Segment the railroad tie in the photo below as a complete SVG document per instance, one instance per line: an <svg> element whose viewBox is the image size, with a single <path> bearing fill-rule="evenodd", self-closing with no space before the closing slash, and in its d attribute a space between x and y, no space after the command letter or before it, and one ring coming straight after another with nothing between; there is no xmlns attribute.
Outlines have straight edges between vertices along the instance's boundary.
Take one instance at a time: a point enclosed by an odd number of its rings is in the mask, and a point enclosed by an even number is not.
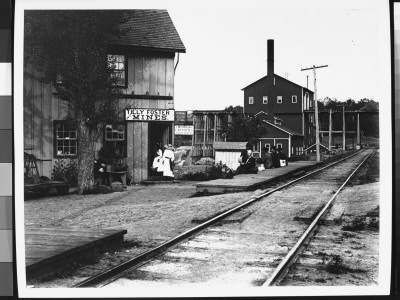
<svg viewBox="0 0 400 300"><path fill-rule="evenodd" d="M313 220L323 208L330 198L335 192L336 191L329 189L331 190L324 190L312 203L308 205L297 214L294 218L295 221L299 221L304 222L308 224L310 224Z"/></svg>

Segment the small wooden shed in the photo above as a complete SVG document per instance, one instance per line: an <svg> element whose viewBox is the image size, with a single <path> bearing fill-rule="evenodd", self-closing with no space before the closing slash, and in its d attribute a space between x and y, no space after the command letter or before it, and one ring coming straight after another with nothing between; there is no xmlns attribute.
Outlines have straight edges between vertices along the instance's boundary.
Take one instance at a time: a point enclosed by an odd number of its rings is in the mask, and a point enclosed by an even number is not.
<svg viewBox="0 0 400 300"><path fill-rule="evenodd" d="M215 142L214 144L215 158L215 162L217 163L221 162L226 165L230 168L234 170L236 170L239 165L238 159L239 159L241 152L242 151L246 149L246 142Z"/></svg>

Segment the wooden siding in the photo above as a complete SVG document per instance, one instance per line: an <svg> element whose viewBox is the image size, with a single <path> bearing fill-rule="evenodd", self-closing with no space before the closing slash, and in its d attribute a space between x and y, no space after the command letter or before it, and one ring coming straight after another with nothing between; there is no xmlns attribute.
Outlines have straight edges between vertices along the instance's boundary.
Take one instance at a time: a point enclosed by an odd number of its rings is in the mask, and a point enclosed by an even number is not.
<svg viewBox="0 0 400 300"><path fill-rule="evenodd" d="M278 113L274 115L282 120L282 124L281 125L301 134L303 131L302 126L303 128L303 114Z"/></svg>
<svg viewBox="0 0 400 300"><path fill-rule="evenodd" d="M218 163L221 161L222 163L227 165L230 168L234 170L236 170L239 165L238 159L239 159L241 152L242 151L235 151L231 150L229 151L225 151L215 150L215 162Z"/></svg>
<svg viewBox="0 0 400 300"><path fill-rule="evenodd" d="M244 89L244 107L245 113L256 113L263 111L270 114L275 113L302 113L302 98L303 89L298 85L278 76L275 76L275 85L268 86L267 77L265 77ZM268 96L268 104L263 104L263 96ZM297 95L297 103L292 103L292 96ZM277 96L282 96L282 104L277 103ZM254 104L249 104L249 97L254 97Z"/></svg>
<svg viewBox="0 0 400 300"><path fill-rule="evenodd" d="M261 145L263 149L267 143L268 145L269 143L270 147L275 146L277 146L277 144L282 144L283 152L285 153L287 157L290 157L289 151L289 138L265 138L261 139Z"/></svg>
<svg viewBox="0 0 400 300"><path fill-rule="evenodd" d="M57 98L49 76L42 71L35 71L31 65L24 68L24 148L32 149L31 153L40 158L53 160L38 164L40 174L51 178L52 169L54 165L53 141L54 131L53 121L66 119L67 111L65 105ZM124 93L130 96L120 99L119 105L120 109L119 120L125 120L125 108L130 107L164 109L174 109L173 97L174 93L174 53L168 55L150 56L127 55L127 87ZM133 124L129 123L127 127L127 162L129 166L129 176L135 183L147 179L148 171L148 123L142 122L136 122ZM172 122L165 135L168 142L172 144ZM154 96L149 99L135 99L135 95L145 95ZM102 140L96 146L96 151L100 151ZM160 98L169 95L172 99L162 99ZM159 100L155 97L160 96Z"/></svg>
<svg viewBox="0 0 400 300"><path fill-rule="evenodd" d="M127 56L128 66L127 64L128 84L125 93L131 95L141 95L164 96L174 96L174 58L164 57L134 56Z"/></svg>
<svg viewBox="0 0 400 300"><path fill-rule="evenodd" d="M26 151L41 159L53 159L53 120L61 119L66 117L66 112L63 108L63 104L59 101L57 97L53 96L53 89L50 82L49 76L42 70L34 70L32 66L28 65L24 71L24 94L23 98L24 108L23 123L24 129L24 149L32 149ZM53 165L53 161L46 161L38 164L39 174L44 176L51 177Z"/></svg>

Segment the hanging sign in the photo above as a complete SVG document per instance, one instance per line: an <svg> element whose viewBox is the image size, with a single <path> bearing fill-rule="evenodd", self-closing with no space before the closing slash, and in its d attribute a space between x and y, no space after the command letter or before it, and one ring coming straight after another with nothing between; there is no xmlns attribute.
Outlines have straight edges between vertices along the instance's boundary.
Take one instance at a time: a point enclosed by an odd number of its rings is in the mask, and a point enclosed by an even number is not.
<svg viewBox="0 0 400 300"><path fill-rule="evenodd" d="M173 109L154 109L134 108L127 108L125 111L125 120L130 121L139 121L143 122L150 121L174 121L174 117L175 110Z"/></svg>
<svg viewBox="0 0 400 300"><path fill-rule="evenodd" d="M192 125L175 125L175 135L193 135L194 130L194 126Z"/></svg>

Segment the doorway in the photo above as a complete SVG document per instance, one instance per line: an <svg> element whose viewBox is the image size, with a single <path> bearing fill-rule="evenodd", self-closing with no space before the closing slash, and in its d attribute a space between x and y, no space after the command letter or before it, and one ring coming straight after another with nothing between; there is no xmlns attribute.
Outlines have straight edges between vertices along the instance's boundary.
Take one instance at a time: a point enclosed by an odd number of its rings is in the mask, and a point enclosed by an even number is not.
<svg viewBox="0 0 400 300"><path fill-rule="evenodd" d="M157 154L157 150L159 149L163 150L163 145L171 143L172 136L171 123L159 122L149 122L148 140L149 142L148 147L149 145L148 152L149 150L148 157L148 174L149 174L148 178L151 179L152 175L151 169L153 161Z"/></svg>

